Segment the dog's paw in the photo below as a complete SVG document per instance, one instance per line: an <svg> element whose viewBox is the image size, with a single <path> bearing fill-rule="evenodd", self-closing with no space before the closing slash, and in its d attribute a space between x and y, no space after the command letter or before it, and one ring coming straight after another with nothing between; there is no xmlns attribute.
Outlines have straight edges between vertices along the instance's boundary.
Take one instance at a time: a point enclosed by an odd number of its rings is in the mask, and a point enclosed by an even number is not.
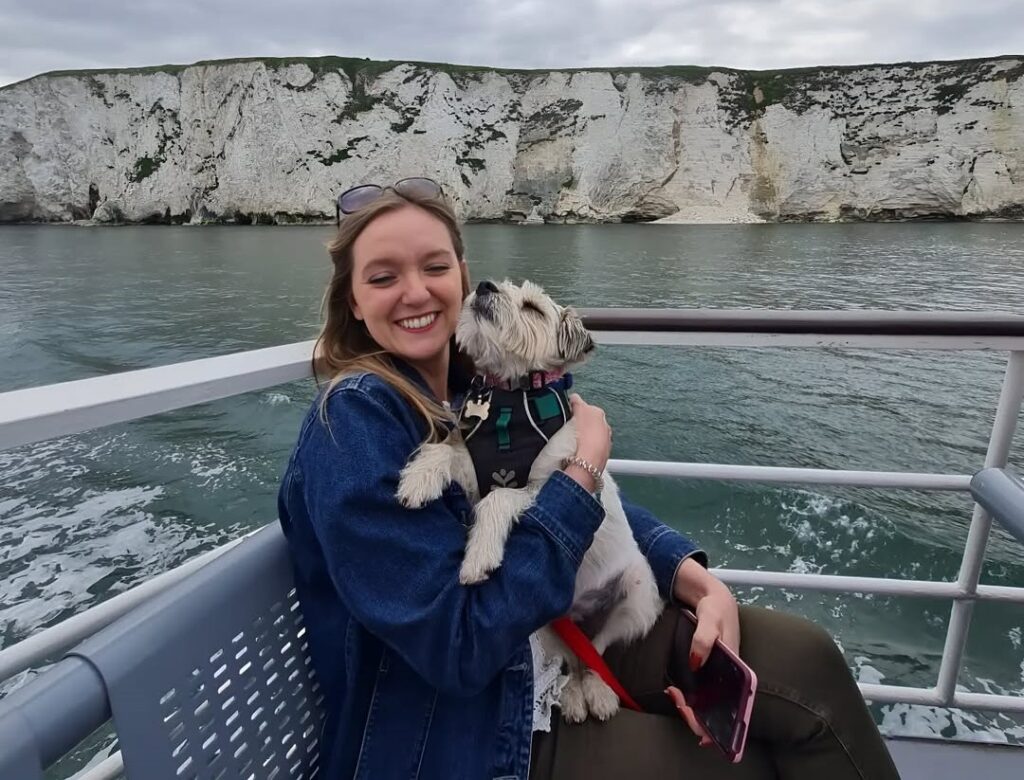
<svg viewBox="0 0 1024 780"><path fill-rule="evenodd" d="M425 469L419 464L411 464L401 474L396 496L399 502L407 508L416 509L420 508L426 504L441 497L449 481L444 473Z"/></svg>
<svg viewBox="0 0 1024 780"><path fill-rule="evenodd" d="M581 688L589 713L600 721L606 721L618 712L620 704L617 694L592 670L588 670L584 675Z"/></svg>
<svg viewBox="0 0 1024 780"><path fill-rule="evenodd" d="M408 508L419 508L441 496L451 482L451 448L444 444L423 444L401 472L396 497L402 505Z"/></svg>
<svg viewBox="0 0 1024 780"><path fill-rule="evenodd" d="M482 559L481 555L470 555L468 551L460 569L459 578L461 584L466 585L477 584L486 580L494 570L498 568L500 561L492 563Z"/></svg>
<svg viewBox="0 0 1024 780"><path fill-rule="evenodd" d="M575 675L571 675L560 692L559 705L564 720L571 724L581 723L586 720L588 713L588 707L581 679Z"/></svg>
<svg viewBox="0 0 1024 780"><path fill-rule="evenodd" d="M429 484L429 481L419 478L415 475L403 474L395 497L405 508L416 509L441 496L441 492L435 492L434 486Z"/></svg>
<svg viewBox="0 0 1024 780"><path fill-rule="evenodd" d="M508 529L495 528L496 523L477 517L469 532L464 558L460 571L460 582L465 585L478 583L487 579L492 572L499 568L504 554L504 541Z"/></svg>

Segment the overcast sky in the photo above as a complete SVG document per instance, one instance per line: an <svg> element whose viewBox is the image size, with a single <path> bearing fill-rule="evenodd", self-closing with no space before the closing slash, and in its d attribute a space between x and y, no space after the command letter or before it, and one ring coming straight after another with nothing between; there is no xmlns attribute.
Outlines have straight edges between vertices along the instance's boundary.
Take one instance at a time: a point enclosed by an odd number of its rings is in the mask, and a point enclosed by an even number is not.
<svg viewBox="0 0 1024 780"><path fill-rule="evenodd" d="M52 70L127 67L234 57L332 55L533 68L676 64L718 65L753 69L962 58L1024 53L1024 0L133 0L0 0L0 85Z"/></svg>

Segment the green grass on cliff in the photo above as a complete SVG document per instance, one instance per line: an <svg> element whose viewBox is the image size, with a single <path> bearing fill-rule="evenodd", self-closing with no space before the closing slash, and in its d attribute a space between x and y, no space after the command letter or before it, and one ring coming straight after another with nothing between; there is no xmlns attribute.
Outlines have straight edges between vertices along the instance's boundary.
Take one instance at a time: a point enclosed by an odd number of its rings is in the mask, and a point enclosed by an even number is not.
<svg viewBox="0 0 1024 780"><path fill-rule="evenodd" d="M171 64L126 68L66 70L49 71L0 88L5 89L36 78L131 74L159 74L178 75L187 68L252 63L262 63L275 70L295 64L306 64L318 77L326 72L342 71L352 80L357 74L371 78L401 65L410 65L455 76L481 77L489 73L535 76L552 72L576 73L581 72L609 72L613 75L635 73L652 76L667 76L702 82L711 72L735 71L729 68L692 66L559 68L520 69L402 60L377 60L332 56L317 57L254 57L199 61L191 64Z"/></svg>
<svg viewBox="0 0 1024 780"><path fill-rule="evenodd" d="M1003 55L993 57L960 60L850 65L832 65L770 70L746 70L720 66L669 65L663 66L621 66L570 68L519 69L403 60L375 60L337 56L276 58L254 57L200 61L190 64L169 64L144 67L49 71L25 80L0 87L1 91L36 78L110 74L179 74L187 68L260 62L276 70L294 64L305 64L318 76L329 71L343 71L351 80L358 74L370 78L400 65L410 65L455 76L479 77L488 73L536 76L552 72L569 73L606 72L614 75L635 73L649 77L665 77L700 83L715 71L746 75L759 84L771 83L781 76L783 82L798 81L827 72L847 72L876 67L908 67L919 69L935 65L953 67L960 66L971 71L981 64L1010 59L1024 60L1024 55ZM1021 68L1014 68L1008 76L1014 80L1021 76Z"/></svg>
<svg viewBox="0 0 1024 780"><path fill-rule="evenodd" d="M962 60L809 67L759 71L719 67L675 65L670 66L545 69L516 69L398 60L374 60L337 56L274 58L244 58L200 61L189 65L171 64L136 68L52 71L32 78L80 77L87 76L93 79L93 92L107 101L103 85L94 78L99 75L164 73L178 77L186 68L258 63L275 70L296 64L308 65L317 80L327 73L343 72L354 86L353 102L336 121L369 109L382 98L366 94L366 87L375 77L400 65L411 65L420 73L445 72L462 86L466 80L480 80L490 73L526 80L550 73L608 73L613 76L637 74L649 81L652 89L662 90L680 82L703 84L712 73L726 73L735 76L730 87L723 92L723 106L731 111L735 123L754 118L770 105L784 103L798 110L805 104L811 91L841 88L843 74L879 67L889 69L908 68L918 72L940 65L934 96L941 114L980 81L991 77L992 66L998 61L1017 60L1017 64L999 73L1000 77L1012 82L1024 76L1024 55L1007 55L997 57ZM0 86L0 92L16 85ZM395 130L404 129L403 122Z"/></svg>

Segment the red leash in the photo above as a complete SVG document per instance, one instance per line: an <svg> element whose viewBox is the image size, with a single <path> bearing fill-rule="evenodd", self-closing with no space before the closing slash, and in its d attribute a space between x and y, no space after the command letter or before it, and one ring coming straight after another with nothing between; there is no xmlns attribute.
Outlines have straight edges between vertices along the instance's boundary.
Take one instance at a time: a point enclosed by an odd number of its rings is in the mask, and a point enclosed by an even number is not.
<svg viewBox="0 0 1024 780"><path fill-rule="evenodd" d="M638 712L643 712L614 675L583 631L567 617L557 618L550 626L576 656L591 670L598 674L605 683L616 693L623 705Z"/></svg>

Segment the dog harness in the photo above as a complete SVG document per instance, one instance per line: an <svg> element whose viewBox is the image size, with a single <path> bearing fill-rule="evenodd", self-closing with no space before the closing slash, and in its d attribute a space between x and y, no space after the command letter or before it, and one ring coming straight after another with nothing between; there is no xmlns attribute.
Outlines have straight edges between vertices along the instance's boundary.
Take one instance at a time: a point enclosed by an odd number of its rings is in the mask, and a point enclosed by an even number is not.
<svg viewBox="0 0 1024 780"><path fill-rule="evenodd" d="M498 387L496 382L478 375L474 378L461 410L459 424L473 461L481 498L498 487L518 488L525 487L534 461L551 437L568 422L572 415L568 395L573 382L570 373L556 378L542 372L532 372L515 383L516 387ZM585 633L566 616L552 622L551 627L577 657L612 688L624 706L637 711L643 711L610 670Z"/></svg>
<svg viewBox="0 0 1024 780"><path fill-rule="evenodd" d="M526 487L533 462L552 436L568 422L572 415L567 392L572 386L572 375L566 374L554 380L542 372L533 372L517 381L515 388L500 387L481 376L475 377L461 409L459 425L473 461L481 498L497 487L520 488Z"/></svg>

